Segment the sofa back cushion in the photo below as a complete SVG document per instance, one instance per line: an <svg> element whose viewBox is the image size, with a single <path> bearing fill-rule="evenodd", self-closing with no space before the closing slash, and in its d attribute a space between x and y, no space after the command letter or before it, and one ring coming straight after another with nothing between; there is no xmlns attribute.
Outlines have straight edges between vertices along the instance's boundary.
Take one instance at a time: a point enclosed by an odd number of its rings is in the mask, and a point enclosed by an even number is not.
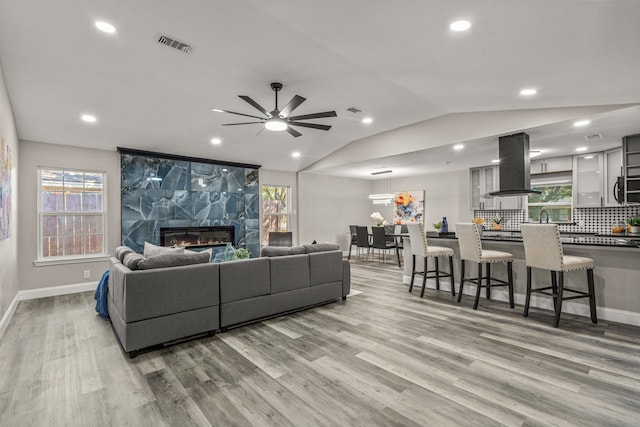
<svg viewBox="0 0 640 427"><path fill-rule="evenodd" d="M310 286L342 281L342 252L337 250L333 251L319 252L309 254Z"/></svg>
<svg viewBox="0 0 640 427"><path fill-rule="evenodd" d="M261 256L266 257L270 257L283 256L303 254L307 253L304 246L285 247L269 246L264 246L261 251Z"/></svg>
<svg viewBox="0 0 640 427"><path fill-rule="evenodd" d="M207 253L202 253L198 252L196 253L168 253L146 257L138 262L138 269L143 270L172 267L204 263L208 263L210 259L210 255Z"/></svg>
<svg viewBox="0 0 640 427"><path fill-rule="evenodd" d="M126 253L124 256L122 263L124 265L131 270L138 270L140 261L144 260L146 258L142 255L132 251L133 252Z"/></svg>
<svg viewBox="0 0 640 427"><path fill-rule="evenodd" d="M120 246L115 249L115 257L121 262L123 262L125 256L130 253L134 253L135 251L129 247L127 246Z"/></svg>
<svg viewBox="0 0 640 427"><path fill-rule="evenodd" d="M283 257L278 257L270 258L271 292L272 294L294 290L309 287L309 257L306 255L294 255Z"/></svg>
<svg viewBox="0 0 640 427"><path fill-rule="evenodd" d="M225 262L219 263L220 271L220 298L222 304L259 296L268 295L270 292L270 267L268 258L256 258L243 260Z"/></svg>
<svg viewBox="0 0 640 427"><path fill-rule="evenodd" d="M310 254L311 253L340 250L339 249L339 245L330 243L319 243L315 244L311 244L303 245L305 249L306 253Z"/></svg>

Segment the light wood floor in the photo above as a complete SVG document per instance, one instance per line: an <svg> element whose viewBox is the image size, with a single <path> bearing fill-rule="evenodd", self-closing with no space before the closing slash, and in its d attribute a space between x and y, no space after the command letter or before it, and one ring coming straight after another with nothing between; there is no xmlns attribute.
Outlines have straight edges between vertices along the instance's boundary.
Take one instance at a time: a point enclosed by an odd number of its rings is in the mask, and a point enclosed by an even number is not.
<svg viewBox="0 0 640 427"><path fill-rule="evenodd" d="M604 322L592 326L588 318L564 315L559 329L551 328L552 313L533 309L529 319L521 317L522 306L510 311L506 303L481 301L479 311L471 310L472 298L465 295L461 304L456 304L449 293L428 290L422 300L417 289L409 295L397 265L353 262L352 288L363 292L335 303L145 353L131 360L121 351L110 325L95 314L92 292L22 302L0 343L0 425L5 426L352 426L493 426L577 425L582 426L640 425L640 328Z"/></svg>

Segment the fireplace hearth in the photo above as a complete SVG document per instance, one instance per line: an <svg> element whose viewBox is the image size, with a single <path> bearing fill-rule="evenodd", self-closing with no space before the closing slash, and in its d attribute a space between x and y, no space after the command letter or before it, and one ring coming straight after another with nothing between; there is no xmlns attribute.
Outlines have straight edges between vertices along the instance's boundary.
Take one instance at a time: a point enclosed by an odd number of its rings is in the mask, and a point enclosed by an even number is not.
<svg viewBox="0 0 640 427"><path fill-rule="evenodd" d="M235 244L235 230L234 226L205 226L203 227L176 227L160 228L160 242L161 246L170 246L190 248L205 248L224 245L228 243Z"/></svg>

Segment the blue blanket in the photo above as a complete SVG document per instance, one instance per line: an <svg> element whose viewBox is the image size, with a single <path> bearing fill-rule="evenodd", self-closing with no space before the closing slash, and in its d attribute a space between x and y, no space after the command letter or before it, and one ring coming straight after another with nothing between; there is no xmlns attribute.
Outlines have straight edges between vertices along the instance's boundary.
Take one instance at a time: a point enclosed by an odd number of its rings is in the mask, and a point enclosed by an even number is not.
<svg viewBox="0 0 640 427"><path fill-rule="evenodd" d="M96 306L95 308L102 318L109 320L108 306L107 301L108 284L109 274L109 269L103 275L99 283L95 293L94 297L96 301Z"/></svg>

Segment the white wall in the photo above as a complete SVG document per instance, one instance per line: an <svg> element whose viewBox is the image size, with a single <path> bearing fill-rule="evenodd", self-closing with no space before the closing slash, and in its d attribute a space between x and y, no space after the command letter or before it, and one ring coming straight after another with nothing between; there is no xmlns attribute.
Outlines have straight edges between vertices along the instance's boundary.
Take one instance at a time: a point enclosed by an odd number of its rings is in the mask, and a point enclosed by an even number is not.
<svg viewBox="0 0 640 427"><path fill-rule="evenodd" d="M20 237L20 243L18 253L20 289L24 290L97 281L108 268L108 260L93 262L46 266L36 266L32 263L37 259L37 170L39 166L55 167L86 170L105 171L107 175L107 253L112 255L114 248L120 244L120 164L117 152L25 141L20 141L20 165L19 169L20 197L18 204L21 219L18 230ZM82 278L85 270L90 270L90 279Z"/></svg>
<svg viewBox="0 0 640 427"><path fill-rule="evenodd" d="M299 239L299 244L307 244L315 240L319 242L328 242L340 244L343 250L348 250L349 234L349 225L370 225L371 221L369 215L373 212L371 203L367 198L371 188L371 182L364 180L334 177L305 173L298 173L299 199L298 203Z"/></svg>
<svg viewBox="0 0 640 427"><path fill-rule="evenodd" d="M10 238L0 241L0 287L0 320L4 317L16 295L19 287L17 266L18 262L18 226L19 222L18 213L18 191L19 151L18 138L12 108L6 86L3 71L0 64L0 138L3 138L5 144L10 148L12 156L11 192L11 207Z"/></svg>
<svg viewBox="0 0 640 427"><path fill-rule="evenodd" d="M403 178L377 181L373 185L374 193L391 193L410 190L425 190L425 219L424 223L426 231L434 231L432 224L441 221L442 217L446 216L450 231L455 231L455 222L470 222L473 215L469 202L470 192L469 173L467 169L462 171L454 171L447 173L427 174ZM375 210L380 212L390 223L392 219L393 205L375 205Z"/></svg>

